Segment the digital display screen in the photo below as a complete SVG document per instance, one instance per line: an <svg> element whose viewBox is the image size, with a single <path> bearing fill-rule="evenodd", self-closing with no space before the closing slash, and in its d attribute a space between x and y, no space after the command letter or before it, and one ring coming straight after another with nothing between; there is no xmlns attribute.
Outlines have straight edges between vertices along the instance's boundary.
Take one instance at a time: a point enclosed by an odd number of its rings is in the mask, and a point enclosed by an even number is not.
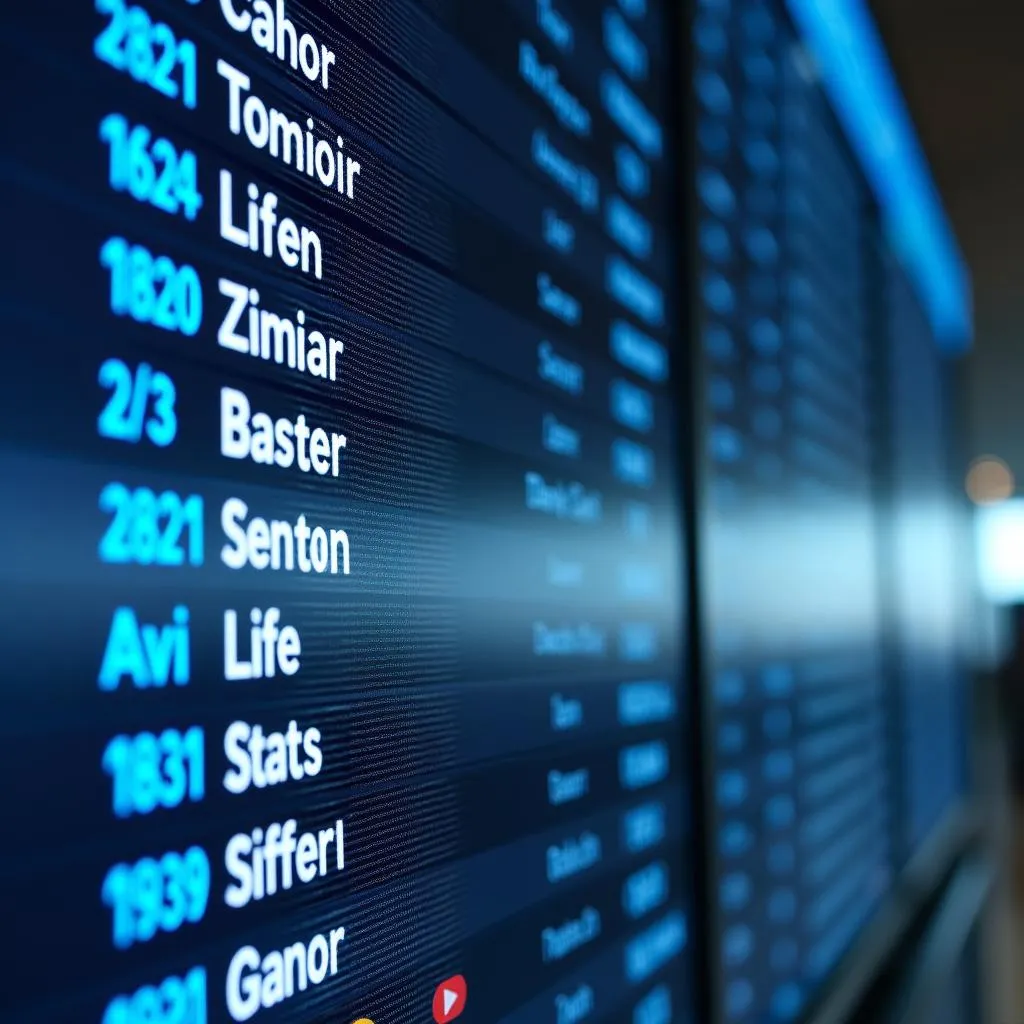
<svg viewBox="0 0 1024 1024"><path fill-rule="evenodd" d="M505 1024L691 1021L691 871L681 501L676 467L678 344L673 93L677 86L676 7L660 0L91 0L39 0L3 10L2 179L7 240L0 278L5 361L0 383L2 742L4 1021L122 1024L501 1022Z"/></svg>
<svg viewBox="0 0 1024 1024"><path fill-rule="evenodd" d="M718 913L712 950L722 1019L737 1022L787 1021L801 1016L887 893L892 874L890 724L879 571L879 360L871 306L873 217L869 193L780 4L743 0L699 5L695 27L698 202L705 432L702 527L712 791L710 898Z"/></svg>
<svg viewBox="0 0 1024 1024"><path fill-rule="evenodd" d="M886 272L890 334L892 453L892 558L889 565L894 585L894 620L898 631L897 666L901 700L900 733L896 738L904 790L898 837L900 856L910 858L966 790L966 748L970 721L962 640L967 591L961 570L968 533L953 464L953 380L950 366L938 351L924 314L897 261L889 257Z"/></svg>

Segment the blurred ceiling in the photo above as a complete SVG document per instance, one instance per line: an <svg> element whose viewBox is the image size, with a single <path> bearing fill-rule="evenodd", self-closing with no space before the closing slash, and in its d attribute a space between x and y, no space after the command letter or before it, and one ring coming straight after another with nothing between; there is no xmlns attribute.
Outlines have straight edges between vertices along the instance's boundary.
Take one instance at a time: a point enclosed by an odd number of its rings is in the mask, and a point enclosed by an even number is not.
<svg viewBox="0 0 1024 1024"><path fill-rule="evenodd" d="M993 453L1009 462L1021 491L1024 487L1024 0L869 0L943 199L974 278L976 345L965 363L970 429L970 454Z"/></svg>

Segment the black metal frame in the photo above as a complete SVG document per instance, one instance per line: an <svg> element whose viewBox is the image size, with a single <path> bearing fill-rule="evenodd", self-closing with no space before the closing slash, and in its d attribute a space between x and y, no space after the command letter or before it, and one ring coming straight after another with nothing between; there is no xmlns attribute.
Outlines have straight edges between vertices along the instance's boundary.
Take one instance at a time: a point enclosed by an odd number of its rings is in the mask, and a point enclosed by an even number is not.
<svg viewBox="0 0 1024 1024"><path fill-rule="evenodd" d="M689 819L692 824L690 864L690 905L691 939L689 945L694 1024L704 1024L712 1020L712 977L707 908L702 905L709 886L706 840L708 781L705 775L709 761L703 714L702 628L699 605L700 553L694 526L699 507L699 473L695 423L692 412L701 381L694 355L699 326L694 316L693 283L697 278L695 176L692 86L694 67L692 44L692 2L686 0L670 5L668 31L676 56L670 119L676 188L672 190L675 264L674 322L677 334L673 348L672 395L676 412L677 498L684 525L681 577L685 619L681 624L686 639L683 690L686 695L686 711L680 724L682 749L688 751Z"/></svg>

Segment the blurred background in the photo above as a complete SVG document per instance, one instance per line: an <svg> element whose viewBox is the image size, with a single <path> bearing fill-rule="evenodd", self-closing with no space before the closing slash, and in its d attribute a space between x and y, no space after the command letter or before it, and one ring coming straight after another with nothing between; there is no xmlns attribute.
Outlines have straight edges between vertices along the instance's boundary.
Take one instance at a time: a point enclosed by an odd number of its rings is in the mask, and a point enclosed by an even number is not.
<svg viewBox="0 0 1024 1024"><path fill-rule="evenodd" d="M973 346L960 362L965 438L964 487L977 506L977 552L984 597L978 666L979 783L987 802L989 835L999 861L998 879L989 900L981 946L983 1013L992 1024L1024 1021L1024 915L1021 910L1024 868L1020 803L1011 794L1015 746L1024 742L1013 706L1022 681L1004 667L1012 661L1016 637L1012 607L1024 598L1018 552L1024 550L1016 524L1024 521L1017 506L1024 474L1024 189L1024 69L1019 47L1024 29L1024 5L1006 0L872 0L871 7L939 190L973 278L975 332Z"/></svg>
<svg viewBox="0 0 1024 1024"><path fill-rule="evenodd" d="M769 5L702 0L697 6L699 140L703 155L740 192L754 222L767 216L777 166L761 155L750 123L771 124L764 98L784 97L780 140L793 150L779 177L789 193L779 237L784 239L788 335L796 352L812 352L818 336L811 323L826 310L835 368L860 348L861 310L847 298L862 271L848 254L865 245L863 229L852 227L862 181L879 207L878 263L868 235L867 305L888 310L881 355L863 379L850 367L813 381L815 397L839 391L889 405L876 431L862 434L885 464L882 575L901 581L881 609L891 668L900 680L896 770L910 780L895 812L896 832L914 853L894 904L909 904L890 948L864 928L878 956L858 974L855 955L836 975L814 1021L1024 1024L1024 394L1024 345L1018 335L1024 314L1024 64L1019 54L1024 5L1003 0L785 0L796 44L777 77L764 64ZM856 486L829 513L819 504L805 521L762 500L754 520L735 519L726 489L709 498L711 581L728 579L742 563L748 585L711 593L710 622L739 634L760 615L790 657L817 622L824 635L879 613L857 568L871 559L856 553L855 538L870 533ZM756 354L738 371L729 367L728 306L706 281L703 324L707 357L714 485L730 481L728 466L745 439L770 435L763 423L735 433L729 402L719 403L715 387L728 380L755 406L767 390L757 385L758 360L775 351L758 315L773 308L771 288L756 289L765 259L748 244L747 278L735 275L747 306L739 322ZM947 872L937 845L923 842L936 792L957 790L947 754L961 723L970 736L967 799L973 817L966 843L945 833L959 866ZM727 143L713 131L718 81L730 82L742 97L743 161L730 162ZM817 581L798 616L786 619L786 602L766 614L763 594L776 592L784 563L788 597L801 590L801 566ZM725 1015L744 1013L741 971L730 974L725 943ZM735 30L733 77L715 47L714 19ZM727 204L701 182L702 209L725 222ZM958 704L952 665L963 651L967 699ZM798 1016L779 991L773 997L771 1020ZM702 225L701 245L708 267L715 265L714 236ZM833 122L841 128L842 144L830 140ZM856 786L866 794L873 783L863 774ZM861 173L848 178L851 153ZM712 656L716 671L729 661Z"/></svg>

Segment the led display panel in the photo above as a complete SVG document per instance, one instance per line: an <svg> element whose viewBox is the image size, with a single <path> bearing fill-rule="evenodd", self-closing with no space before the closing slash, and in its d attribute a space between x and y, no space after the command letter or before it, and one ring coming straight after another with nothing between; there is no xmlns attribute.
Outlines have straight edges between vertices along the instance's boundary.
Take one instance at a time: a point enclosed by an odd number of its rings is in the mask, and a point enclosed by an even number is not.
<svg viewBox="0 0 1024 1024"><path fill-rule="evenodd" d="M738 1022L788 1021L805 1013L889 890L893 873L891 727L880 556L880 401L877 321L872 307L874 215L871 196L783 6L762 0L700 3L694 29L702 403L701 539L711 820L709 895L717 925L709 948L721 1020Z"/></svg>
<svg viewBox="0 0 1024 1024"><path fill-rule="evenodd" d="M4 367L0 380L2 743L4 1022L154 1024L466 1021L470 1022L691 1021L691 867L681 492L677 476L679 330L673 203L679 164L672 124L680 11L663 0L84 0L3 5L0 169L6 237L0 282Z"/></svg>
<svg viewBox="0 0 1024 1024"><path fill-rule="evenodd" d="M956 438L956 398L952 363L941 354L915 294L897 260L890 255L884 261L889 330L891 454L891 558L886 560L893 587L892 620L900 706L897 768L903 781L902 810L898 817L897 852L907 859L922 846L954 805L967 794L967 751L970 723L964 644L965 624L970 622L968 578L963 570L969 551L966 500L955 470Z"/></svg>

